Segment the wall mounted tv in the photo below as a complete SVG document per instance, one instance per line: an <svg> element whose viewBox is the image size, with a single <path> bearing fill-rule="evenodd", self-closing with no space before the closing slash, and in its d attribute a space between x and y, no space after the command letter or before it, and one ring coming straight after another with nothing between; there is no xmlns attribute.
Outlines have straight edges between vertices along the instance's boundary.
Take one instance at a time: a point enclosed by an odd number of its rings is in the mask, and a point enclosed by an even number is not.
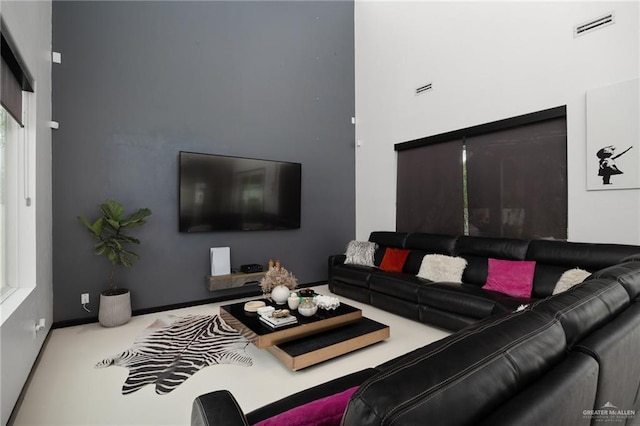
<svg viewBox="0 0 640 426"><path fill-rule="evenodd" d="M179 152L179 232L245 231L252 230L276 230L300 228L301 218L301 164L294 163L195 153L189 152Z"/></svg>

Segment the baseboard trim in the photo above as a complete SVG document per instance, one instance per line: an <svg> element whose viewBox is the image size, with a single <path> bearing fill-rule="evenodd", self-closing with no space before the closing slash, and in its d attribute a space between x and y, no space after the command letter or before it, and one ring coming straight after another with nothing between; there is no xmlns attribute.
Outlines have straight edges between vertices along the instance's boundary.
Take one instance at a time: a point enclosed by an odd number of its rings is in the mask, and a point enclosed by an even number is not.
<svg viewBox="0 0 640 426"><path fill-rule="evenodd" d="M185 308L224 301L237 299L247 297L257 296L262 294L259 290L251 289L250 291L239 293L223 293L219 294L214 297L196 301L186 302L149 308L133 310L131 315L135 316L171 310ZM53 322L51 328L55 329L88 324L98 322L98 316L90 317ZM310 283L300 284L297 288L304 288L327 284L326 280Z"/></svg>
<svg viewBox="0 0 640 426"><path fill-rule="evenodd" d="M36 370L42 358L42 356L49 342L51 334L52 327L47 333L47 334L32 366L25 382L21 390L17 400L14 406L7 422L7 425L14 425L17 415L26 395L26 391L31 383Z"/></svg>

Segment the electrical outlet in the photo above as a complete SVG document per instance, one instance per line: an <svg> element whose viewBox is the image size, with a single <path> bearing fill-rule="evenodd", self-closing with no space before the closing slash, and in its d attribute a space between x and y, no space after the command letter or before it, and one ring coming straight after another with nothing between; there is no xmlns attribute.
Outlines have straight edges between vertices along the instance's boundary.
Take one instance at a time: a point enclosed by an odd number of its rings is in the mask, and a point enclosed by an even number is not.
<svg viewBox="0 0 640 426"><path fill-rule="evenodd" d="M85 293L81 294L81 304L88 304L89 302L89 293Z"/></svg>

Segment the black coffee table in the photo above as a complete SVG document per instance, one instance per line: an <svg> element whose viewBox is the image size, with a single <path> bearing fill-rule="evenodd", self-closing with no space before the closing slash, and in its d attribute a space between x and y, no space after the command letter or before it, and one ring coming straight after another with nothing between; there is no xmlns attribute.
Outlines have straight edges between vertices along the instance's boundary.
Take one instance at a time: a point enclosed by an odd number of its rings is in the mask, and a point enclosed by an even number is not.
<svg viewBox="0 0 640 426"><path fill-rule="evenodd" d="M244 302L220 306L220 315L226 322L237 330L258 348L268 350L289 368L295 371L373 344L389 338L390 331L388 326L364 317L361 310L343 303L335 310L319 310L313 317L304 317L294 310L292 312L298 319L298 323L282 328L273 329L262 323L256 314L244 311ZM269 305L282 308L269 301L264 301Z"/></svg>

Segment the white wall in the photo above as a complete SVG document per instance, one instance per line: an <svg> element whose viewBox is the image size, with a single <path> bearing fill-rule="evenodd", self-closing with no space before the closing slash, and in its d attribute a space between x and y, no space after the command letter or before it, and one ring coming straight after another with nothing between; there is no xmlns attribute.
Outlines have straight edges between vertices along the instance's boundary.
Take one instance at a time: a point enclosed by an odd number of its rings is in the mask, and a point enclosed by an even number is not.
<svg viewBox="0 0 640 426"><path fill-rule="evenodd" d="M372 230L395 230L396 157L393 144L567 104L568 134L568 238L574 241L640 244L640 190L586 191L586 150L585 91L639 77L639 2L452 2L402 1L384 2L356 0L355 12L356 90L356 138L361 145L356 151L356 237L364 240ZM574 39L573 26L615 10L616 24ZM434 89L426 94L415 96L415 88L432 81Z"/></svg>
<svg viewBox="0 0 640 426"><path fill-rule="evenodd" d="M36 129L35 136L37 146L35 155L36 167L35 195L33 199L36 212L36 257L35 274L36 286L33 291L27 291L25 296L19 307L9 314L4 303L1 308L3 321L0 327L0 366L1 382L0 395L1 401L0 412L2 424L6 423L25 383L51 325L53 300L52 283L52 224L51 201L51 129L46 125L51 118L51 1L13 1L1 0L0 5L0 12L35 82L36 109L35 114ZM35 324L40 317L46 319L46 329L36 334L34 330Z"/></svg>

